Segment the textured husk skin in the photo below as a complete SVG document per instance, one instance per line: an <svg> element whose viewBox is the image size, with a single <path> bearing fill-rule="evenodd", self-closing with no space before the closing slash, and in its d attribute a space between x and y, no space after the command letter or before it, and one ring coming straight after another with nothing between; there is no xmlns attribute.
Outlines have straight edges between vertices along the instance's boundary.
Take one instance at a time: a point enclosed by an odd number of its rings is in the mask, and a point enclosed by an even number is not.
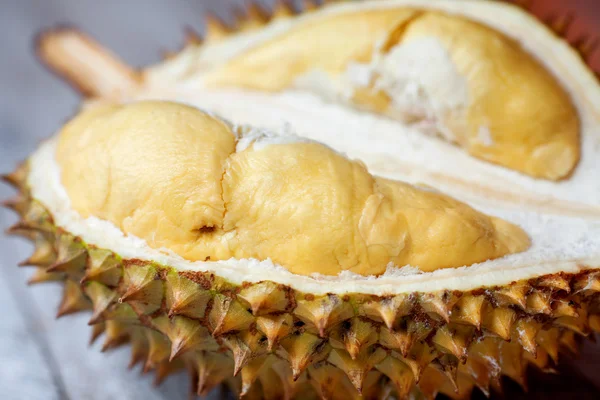
<svg viewBox="0 0 600 400"><path fill-rule="evenodd" d="M419 292L386 297L359 294L317 296L266 280L259 283L232 284L213 273L178 271L171 267L134 259L123 259L108 249L100 249L54 225L52 217L42 204L32 198L26 185L27 167L25 163L3 179L18 189L19 195L3 204L19 213L22 219L7 231L34 241L36 251L21 264L37 267L30 283L57 281L64 284L64 293L57 316L91 310L92 341L104 334L104 351L130 342L132 355L130 367L141 362L145 371L155 370L157 383L172 373L186 368L191 375L193 391L203 395L218 385L226 384L241 397L274 399L309 398L333 399L434 398L439 392L454 398L467 398L475 387L486 393L499 388L500 376L508 376L526 388L525 372L529 364L548 372L553 371L561 353L577 354L580 339L600 330L600 271L596 269L577 274L554 274L496 287L487 287L467 292Z"/></svg>

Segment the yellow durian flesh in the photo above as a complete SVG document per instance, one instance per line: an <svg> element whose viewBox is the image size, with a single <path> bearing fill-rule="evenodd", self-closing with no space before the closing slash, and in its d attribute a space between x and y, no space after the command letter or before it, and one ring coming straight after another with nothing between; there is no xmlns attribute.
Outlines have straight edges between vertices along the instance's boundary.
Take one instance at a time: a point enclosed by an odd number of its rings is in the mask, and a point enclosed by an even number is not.
<svg viewBox="0 0 600 400"><path fill-rule="evenodd" d="M205 72L204 83L211 88L236 87L268 91L280 91L293 87L298 78L311 71L325 72L334 83L342 79L342 92L350 90L350 103L356 107L395 118L405 119L405 110L397 110L390 95L374 85L367 87L349 87L343 76L350 63L368 64L375 56L384 57L397 45L402 45L426 38L433 38L445 49L455 69L466 80L467 104L448 111L437 122L452 132L451 139L472 155L535 177L555 180L567 177L577 165L580 155L579 118L569 96L547 69L514 40L499 32L463 17L439 12L397 7L334 14L294 25L288 30L243 51L229 60ZM489 131L489 140L481 140L482 132L487 136Z"/></svg>
<svg viewBox="0 0 600 400"><path fill-rule="evenodd" d="M124 232L142 238L152 247L169 249L189 260L225 260L231 258L271 259L294 273L306 275L316 273L335 275L345 270L365 275L377 275L384 272L388 264L416 266L424 271L468 265L524 250L529 246L529 239L521 229L507 222L483 215L467 205L431 190L371 176L361 163L349 160L323 145L313 142L257 143L236 151L237 138L229 125L197 109L177 103L151 101L120 105L99 106L85 111L67 124L59 136L56 157L61 169L61 180L71 201L72 208L84 217L92 216L112 222Z"/></svg>

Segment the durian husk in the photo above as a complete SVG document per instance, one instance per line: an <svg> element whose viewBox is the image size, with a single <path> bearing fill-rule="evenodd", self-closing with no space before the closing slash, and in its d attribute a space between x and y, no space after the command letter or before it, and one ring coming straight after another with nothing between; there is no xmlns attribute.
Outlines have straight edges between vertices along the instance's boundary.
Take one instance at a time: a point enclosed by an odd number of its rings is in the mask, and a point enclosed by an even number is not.
<svg viewBox="0 0 600 400"><path fill-rule="evenodd" d="M385 297L361 294L315 296L271 281L235 285L212 273L180 271L165 265L121 258L110 250L95 247L55 225L49 212L30 196L26 183L27 164L3 178L18 189L19 195L3 204L19 213L21 220L8 231L32 240L36 250L22 264L36 267L29 283L61 282L65 288L57 316L89 311L93 341L104 335L103 350L131 343L131 366L141 364L144 371L155 371L157 384L170 374L187 368L193 392L203 395L223 383L241 397L274 399L309 398L336 399L432 398L441 393L453 398L468 398L476 387L486 395L499 388L502 375L525 387L528 366L552 372L562 356L576 353L582 339L600 331L600 271L594 269L575 274L565 273L542 276L497 287L484 287L469 291L418 292ZM91 102L122 99L144 90L146 72L126 66L79 31L65 28L43 33L38 39L38 54L47 65L74 86ZM184 49L220 41L233 33L248 32L261 28L268 21L288 18L296 12L313 9L312 1L302 1L300 9L295 9L279 0L271 14L255 6L246 15L237 14L233 27L209 16L203 36L187 29ZM553 20L551 28L560 34L564 26Z"/></svg>
<svg viewBox="0 0 600 400"><path fill-rule="evenodd" d="M600 271L594 269L575 274L564 273L542 276L497 287L483 287L469 291L417 292L384 297L355 293L342 296L333 294L318 296L267 280L257 283L232 284L214 273L179 271L169 266L133 259L124 259L110 250L95 247L55 225L52 216L41 203L31 198L26 182L27 163L3 178L20 192L4 204L17 212L22 219L7 231L31 239L36 247L32 255L22 264L36 267L30 282L60 281L65 289L57 316L91 311L92 341L104 333L104 350L131 343L131 366L142 363L144 371L154 370L157 383L172 373L185 368L190 372L194 392L203 395L224 383L241 397L274 399L309 398L333 399L432 398L441 393L453 398L468 398L476 387L486 394L500 385L500 377L507 376L526 388L526 368L530 366L552 372L562 355L577 352L581 339L600 331Z"/></svg>

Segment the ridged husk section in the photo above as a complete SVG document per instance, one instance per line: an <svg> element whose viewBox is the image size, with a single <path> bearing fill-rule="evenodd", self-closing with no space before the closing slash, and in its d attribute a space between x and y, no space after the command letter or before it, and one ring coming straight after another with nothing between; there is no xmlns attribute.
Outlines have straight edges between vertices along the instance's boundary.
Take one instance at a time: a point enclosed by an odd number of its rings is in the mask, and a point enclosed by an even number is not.
<svg viewBox="0 0 600 400"><path fill-rule="evenodd" d="M109 250L97 248L54 225L52 217L39 201L32 199L25 184L26 166L3 178L19 190L17 197L4 203L21 215L21 221L9 228L8 233L23 235L35 243L35 251L23 264L37 267L30 282L60 281L65 287L57 316L91 310L92 341L104 333L104 350L131 343L131 366L141 363L145 371L155 370L157 383L176 370L187 369L192 377L193 391L204 395L219 384L226 384L243 398L289 399L293 398L356 399L406 398L413 396L432 398L441 392L452 398L466 398L476 386L487 394L499 385L499 378L504 374L526 387L525 371L528 364L552 372L562 351L577 353L580 339L600 329L600 271L594 270L578 274L554 274L499 287L489 287L467 292L414 293L383 297L359 294L317 296L269 281L235 285L212 273L179 271L171 267L134 259L123 259Z"/></svg>

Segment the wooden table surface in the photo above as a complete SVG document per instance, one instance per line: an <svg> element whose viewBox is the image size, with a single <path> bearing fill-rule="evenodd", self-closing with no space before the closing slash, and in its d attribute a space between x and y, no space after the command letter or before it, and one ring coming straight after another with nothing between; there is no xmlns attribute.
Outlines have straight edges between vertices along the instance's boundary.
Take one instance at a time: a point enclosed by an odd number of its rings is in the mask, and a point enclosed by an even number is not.
<svg viewBox="0 0 600 400"><path fill-rule="evenodd" d="M189 25L201 31L203 9L210 7L217 10L228 1L182 0L178 1L158 0L0 0L0 172L10 171L35 148L40 140L50 135L74 110L78 102L78 96L40 66L34 56L32 45L34 36L40 29L66 23L75 24L112 49L132 65L143 65L157 60L159 51L178 48L182 42L182 26ZM119 399L146 400L187 399L189 386L187 374L171 376L158 388L153 387L151 375L141 375L139 367L128 371L129 348L121 348L104 353L100 352L102 339L90 347L88 343L91 330L87 325L88 315L69 316L56 320L55 315L61 292L59 285L49 284L27 287L26 281L32 270L25 268L17 268L16 264L30 255L31 246L22 239L0 237L0 304L3 310L0 320L0 399L17 400L88 399L92 400ZM567 364L567 377L579 376L579 371L595 382L600 384L600 352L594 344L586 344L584 358L576 363ZM4 229L16 221L16 216L3 208L0 212L0 227ZM588 381L582 381L579 392L583 399L588 394L596 395ZM10 188L0 184L0 200L12 194ZM540 393L549 391L541 388Z"/></svg>

